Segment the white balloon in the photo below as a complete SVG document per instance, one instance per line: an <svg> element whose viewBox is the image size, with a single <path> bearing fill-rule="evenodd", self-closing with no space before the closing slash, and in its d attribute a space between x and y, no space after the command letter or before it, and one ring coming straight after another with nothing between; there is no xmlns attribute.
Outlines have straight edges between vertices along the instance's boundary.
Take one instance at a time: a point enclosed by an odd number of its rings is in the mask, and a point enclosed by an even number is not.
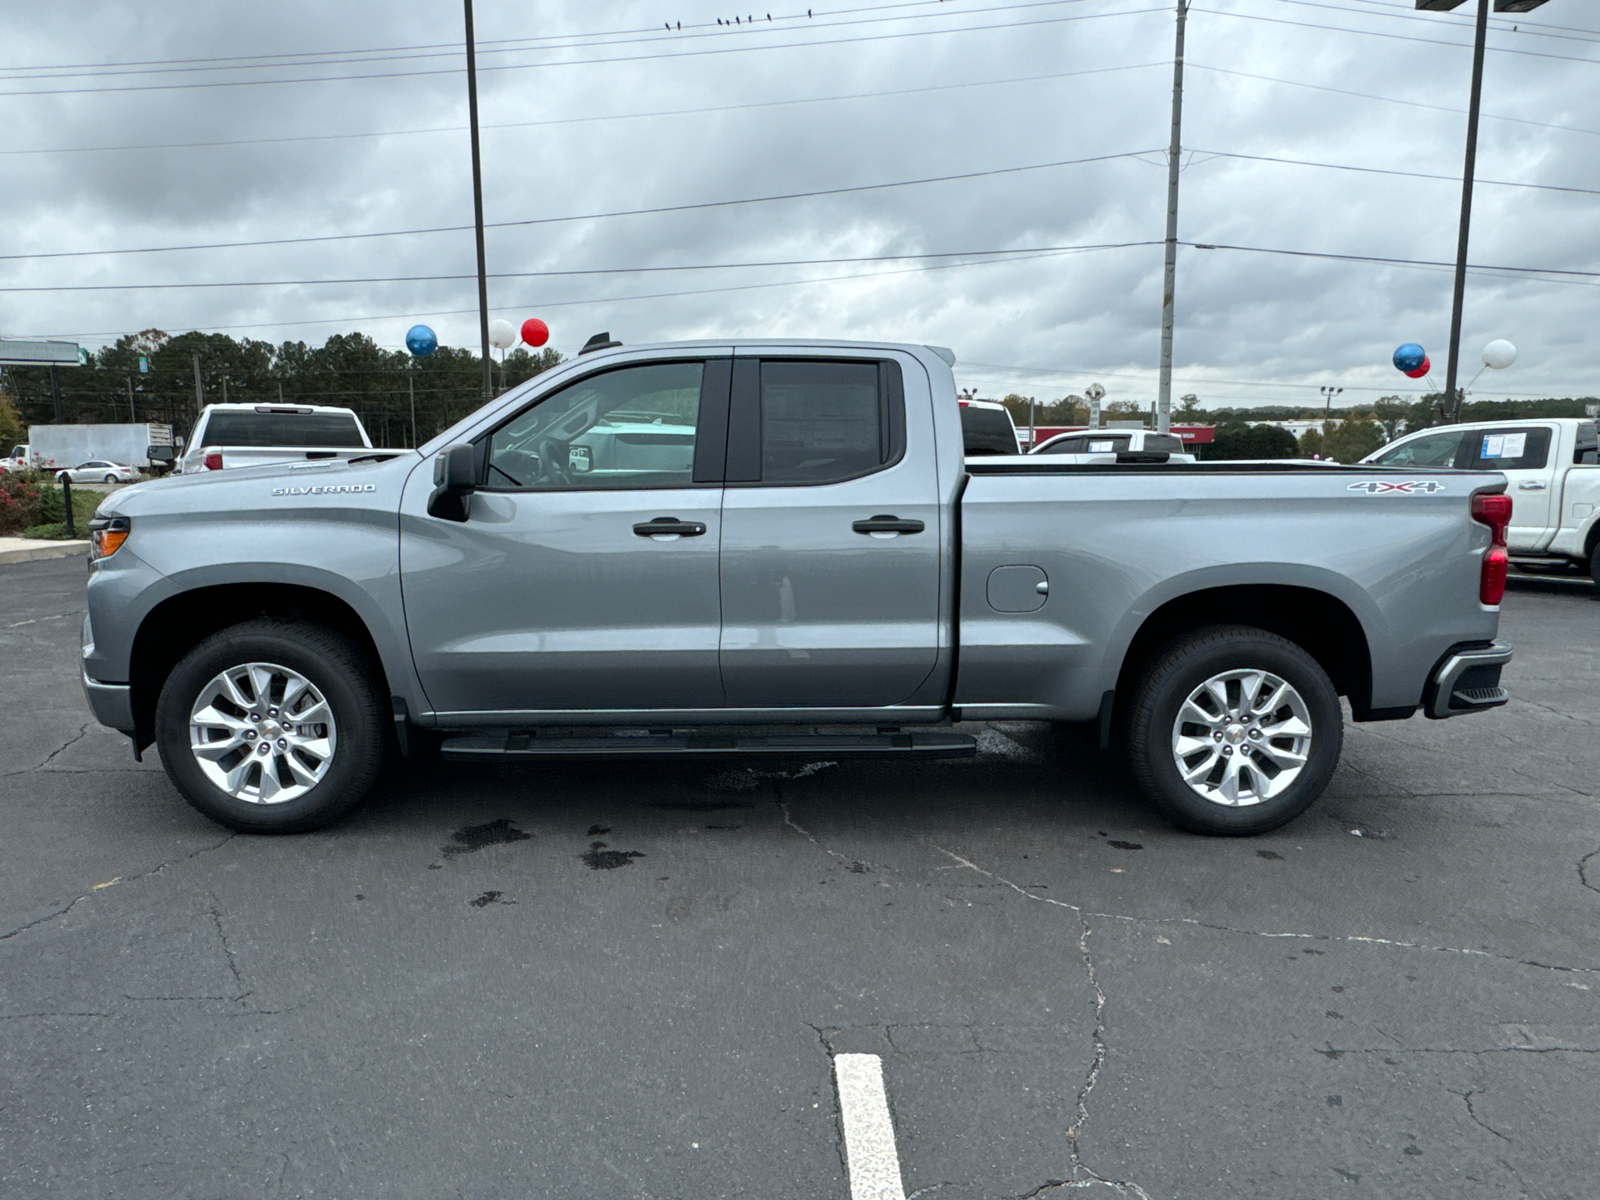
<svg viewBox="0 0 1600 1200"><path fill-rule="evenodd" d="M1504 339L1496 339L1485 346L1482 357L1484 364L1491 369L1500 370L1508 368L1515 362L1517 355L1516 347L1509 341Z"/></svg>
<svg viewBox="0 0 1600 1200"><path fill-rule="evenodd" d="M502 350L508 349L517 342L517 334L511 323L503 319L497 319L490 322L489 329L490 341L493 346Z"/></svg>

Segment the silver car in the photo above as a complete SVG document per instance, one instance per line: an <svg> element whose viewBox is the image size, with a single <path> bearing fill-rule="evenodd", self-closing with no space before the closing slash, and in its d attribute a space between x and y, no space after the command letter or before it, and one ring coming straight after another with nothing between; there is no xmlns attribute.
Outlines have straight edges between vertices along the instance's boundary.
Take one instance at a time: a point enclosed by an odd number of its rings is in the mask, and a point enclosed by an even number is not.
<svg viewBox="0 0 1600 1200"><path fill-rule="evenodd" d="M112 484L137 482L143 477L136 468L103 460L91 460L74 467L57 471L56 478L58 482L64 479L74 483L99 483Z"/></svg>

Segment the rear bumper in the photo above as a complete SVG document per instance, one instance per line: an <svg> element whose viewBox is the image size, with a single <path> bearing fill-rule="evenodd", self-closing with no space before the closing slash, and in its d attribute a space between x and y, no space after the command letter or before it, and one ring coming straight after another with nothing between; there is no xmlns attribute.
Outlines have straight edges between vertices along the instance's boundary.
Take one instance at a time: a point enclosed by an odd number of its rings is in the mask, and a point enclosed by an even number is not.
<svg viewBox="0 0 1600 1200"><path fill-rule="evenodd" d="M1500 671L1512 658L1512 647L1501 643L1485 646L1454 649L1446 655L1431 679L1425 700L1426 715L1433 719L1443 719L1503 706L1509 699L1509 693L1500 684Z"/></svg>

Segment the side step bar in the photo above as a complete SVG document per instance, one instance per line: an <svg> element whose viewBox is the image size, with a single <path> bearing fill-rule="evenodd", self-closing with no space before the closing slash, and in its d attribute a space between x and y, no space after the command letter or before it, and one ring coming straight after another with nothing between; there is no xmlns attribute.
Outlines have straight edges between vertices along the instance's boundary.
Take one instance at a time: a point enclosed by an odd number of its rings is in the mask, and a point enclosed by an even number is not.
<svg viewBox="0 0 1600 1200"><path fill-rule="evenodd" d="M847 756L905 755L919 757L970 757L976 754L976 741L969 735L938 732L891 732L871 734L807 734L763 735L711 732L658 731L590 736L547 736L535 731L514 731L507 733L476 734L451 737L444 741L439 751L444 759L465 760L526 757L637 756L669 757L682 755Z"/></svg>

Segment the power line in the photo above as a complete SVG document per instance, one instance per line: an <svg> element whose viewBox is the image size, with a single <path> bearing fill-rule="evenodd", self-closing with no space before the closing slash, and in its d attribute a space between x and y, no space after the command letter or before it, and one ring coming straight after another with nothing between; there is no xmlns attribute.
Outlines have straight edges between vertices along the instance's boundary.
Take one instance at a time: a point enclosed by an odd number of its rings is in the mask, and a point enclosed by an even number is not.
<svg viewBox="0 0 1600 1200"><path fill-rule="evenodd" d="M1220 74L1325 92L1344 96L1361 98L1456 115L1466 115L1465 109L1305 82L1209 65L1186 59L1186 66ZM1481 117L1554 130L1600 136L1600 129L1588 129L1487 112L1482 112Z"/></svg>
<svg viewBox="0 0 1600 1200"><path fill-rule="evenodd" d="M511 228L644 215L655 215L752 204L795 200L1012 174L1133 157L1154 152L1145 150L933 177L762 196L636 209L486 223L485 228ZM18 261L126 254L140 254L301 244L458 232L475 228L470 225L447 226L292 238L88 251L62 251L27 254L0 255L0 261Z"/></svg>
<svg viewBox="0 0 1600 1200"><path fill-rule="evenodd" d="M1108 67L882 91L669 110L609 114L480 125L481 130L502 130L693 115L905 96L982 87L999 86L1073 78L1172 65L1169 61ZM196 149L349 140L465 132L467 125L335 134L223 140L202 142L110 145L83 147L0 149L0 156Z"/></svg>
<svg viewBox="0 0 1600 1200"><path fill-rule="evenodd" d="M1092 368L1047 368L985 363L963 360L958 363L957 370L989 371L1062 377L1127 379L1152 387L1155 380L1150 376L1100 370ZM1320 388L1318 383L1298 383L1278 381L1244 380L1188 377L1182 386L1203 388L1209 385L1313 390ZM1395 394L1397 388L1349 384L1345 390ZM1552 398L1548 392L1526 393L1498 393L1511 397L1534 398ZM1175 377L1174 386L1179 386Z"/></svg>
<svg viewBox="0 0 1600 1200"><path fill-rule="evenodd" d="M488 277L496 279L589 277L605 275L820 265L1050 253L1121 248L1159 244L1147 241L1084 245L1072 245L991 250L760 261L750 262L646 266L493 273ZM137 284L98 284L47 286L20 286L0 285L0 293L78 292L140 290L188 290L244 287L309 286L427 282L451 282L477 278L476 273L327 279L172 282Z"/></svg>
<svg viewBox="0 0 1600 1200"><path fill-rule="evenodd" d="M1343 254L1215 243L1187 242L1179 243L1200 250L1222 250L1330 260L1404 266L1454 269L1455 262L1435 260L1423 260L1384 256ZM1543 280L1547 282L1577 282L1589 279L1600 279L1600 271L1586 271L1566 269L1486 264L1468 264L1469 270L1480 272L1495 272L1509 275L1542 276L1558 276L1563 278Z"/></svg>
<svg viewBox="0 0 1600 1200"><path fill-rule="evenodd" d="M33 66L16 65L0 68L5 71L90 69L104 67L159 66L180 66L197 63L249 62L295 58L318 58L433 50L463 50L464 42L453 41L382 47L352 48L332 51L302 51L273 54L204 56L184 59L135 60L113 63L42 64ZM480 48L520 43L550 43L569 38L590 37L613 37L660 32L653 24L649 27L490 39L478 39ZM874 5L843 9L815 10L823 17L942 5L946 0L908 0L908 2ZM726 26L720 20L691 24L690 29L721 27L736 30L738 26ZM775 21L812 20L813 9L808 9L805 19L797 13L779 15ZM745 28L754 28L753 23L746 23Z"/></svg>
<svg viewBox="0 0 1600 1200"><path fill-rule="evenodd" d="M1443 181L1460 184L1460 174L1442 174L1379 168L1278 157L1191 148L1193 153L1214 157L1338 170L1351 172ZM1475 180L1477 184L1600 196L1600 189L1595 189L1544 184L1486 179L1480 177Z"/></svg>
<svg viewBox="0 0 1600 1200"><path fill-rule="evenodd" d="M490 311L503 314L596 304L618 304L631 302L719 294L754 290L888 277L942 270L1022 262L1096 250L1161 244L1157 242L1096 245L1034 252L1015 252L1015 257L986 259L970 262L924 264L898 269L774 281L718 287L624 296L608 296L554 301L542 299L535 303L495 307ZM466 309L415 311L400 313L205 327L216 332L243 329L287 328L308 325L350 324L366 322L475 314L480 310L474 307ZM102 336L125 336L126 330L109 331L37 333L28 336L44 338L82 338ZM165 322L172 327L198 329L198 322Z"/></svg>
<svg viewBox="0 0 1600 1200"><path fill-rule="evenodd" d="M1456 18L1454 14L1436 13L1421 15L1411 8L1386 3L1382 0L1356 0L1379 9L1395 9L1399 11L1376 11L1351 9L1341 5L1325 3L1318 0L1278 0L1278 2L1357 15L1367 15L1425 23L1437 28L1441 25L1452 26L1471 33L1475 22L1470 18ZM1568 32L1545 32L1525 21L1491 17L1490 28L1496 32L1543 37L1551 39L1592 44L1600 42L1600 36L1574 37L1573 33L1590 34L1596 32L1575 27L1549 26L1545 28Z"/></svg>
<svg viewBox="0 0 1600 1200"><path fill-rule="evenodd" d="M1202 11L1210 15L1319 30L1340 32L1412 43L1438 45L1470 50L1473 46L1468 43L1420 37L1375 30L1356 29L1220 9L1190 9L1191 12ZM1600 65L1600 59L1595 59L1502 47L1491 47L1497 53L1552 60Z"/></svg>
<svg viewBox="0 0 1600 1200"><path fill-rule="evenodd" d="M771 45L734 46L669 53L549 61L535 64L500 64L481 67L480 72L536 69L697 57L761 51L853 44L958 33L1016 29L1125 16L1167 13L1165 6L1108 13L1095 13L939 29L917 30ZM136 85L94 88L40 89L0 92L1 97L98 94L200 89L406 78L458 74L456 67L413 71L400 71L262 80L215 81L195 83Z"/></svg>
<svg viewBox="0 0 1600 1200"><path fill-rule="evenodd" d="M271 61L251 62L248 55L230 60L217 59L215 65L149 66L134 65L132 70L119 69L126 63L58 71L52 74L0 75L0 83L65 78L123 78L141 75L318 67L451 58L463 52L463 42L416 48L416 52L355 51L360 57L320 57L302 62ZM600 37L611 38L618 34L587 34L553 35L537 39L509 39L477 43L479 56L662 43L661 28L629 31L649 36L600 41L569 40L557 42L557 38L579 39ZM1014 2L967 8L941 7L936 11L833 21L805 20L807 28L828 29L1050 7L1082 3L1086 0L1018 0ZM770 20L764 24L745 20L741 25L726 23L691 25L690 31L672 30L667 36L675 41L790 32ZM503 43L528 40L543 41L546 45L508 45ZM45 71L41 68L12 68L12 70Z"/></svg>

